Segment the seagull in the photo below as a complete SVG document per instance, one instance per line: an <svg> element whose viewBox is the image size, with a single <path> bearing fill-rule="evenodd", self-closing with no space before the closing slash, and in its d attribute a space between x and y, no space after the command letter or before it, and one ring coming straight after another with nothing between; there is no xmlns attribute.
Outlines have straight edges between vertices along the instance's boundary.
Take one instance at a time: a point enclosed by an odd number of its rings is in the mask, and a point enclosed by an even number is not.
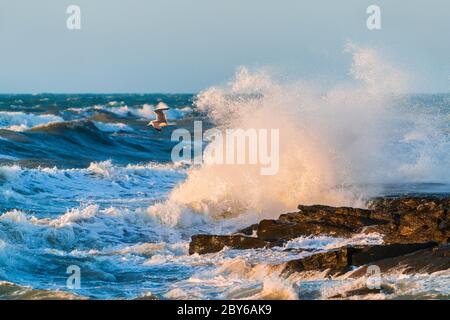
<svg viewBox="0 0 450 320"><path fill-rule="evenodd" d="M151 121L147 126L151 126L158 131L161 131L161 127L167 126L168 124L166 117L163 111L169 109L169 107L163 103L159 103L155 109L154 111L156 115L156 119Z"/></svg>

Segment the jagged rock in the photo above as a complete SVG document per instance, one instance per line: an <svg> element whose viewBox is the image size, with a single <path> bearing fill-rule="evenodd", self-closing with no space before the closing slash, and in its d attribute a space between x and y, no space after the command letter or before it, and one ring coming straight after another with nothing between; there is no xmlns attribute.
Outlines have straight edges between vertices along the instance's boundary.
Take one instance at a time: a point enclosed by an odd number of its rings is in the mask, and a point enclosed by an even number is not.
<svg viewBox="0 0 450 320"><path fill-rule="evenodd" d="M283 214L276 220L263 220L257 226L253 225L243 231L251 232L256 228L258 238L268 241L287 240L301 236L325 234L326 235L347 237L359 232L378 232L384 234L386 243L414 243L430 241L436 241L442 243L447 243L450 236L448 220L448 215L450 200L408 198L398 199L377 199L371 202L370 209L364 209L344 207L334 207L319 205L308 206L300 205L299 212Z"/></svg>
<svg viewBox="0 0 450 320"><path fill-rule="evenodd" d="M388 273L391 271L401 269L403 274L431 273L443 270L450 270L450 245L442 245L438 247L434 247L416 251L409 254L379 260L375 263L380 269L381 273ZM364 276L367 272L367 266L358 269L350 275L353 277L357 277Z"/></svg>
<svg viewBox="0 0 450 320"><path fill-rule="evenodd" d="M369 209L381 212L401 212L414 210L423 211L425 210L428 211L444 207L445 208L450 208L450 198L428 197L410 197L392 198L387 197L383 198L376 198L371 200L368 205Z"/></svg>
<svg viewBox="0 0 450 320"><path fill-rule="evenodd" d="M363 227L379 225L386 225L392 222L388 214L376 212L372 210L344 207L334 207L319 205L307 206L299 205L299 212L289 213L281 215L278 220L262 220L257 227L257 234L258 238L268 241L283 240L287 240L302 236L317 235L321 234L333 236L348 237L357 232Z"/></svg>
<svg viewBox="0 0 450 320"><path fill-rule="evenodd" d="M388 227L379 226L372 229L385 234L385 243L403 243L429 241L436 241L442 243L448 243L450 235L450 227L448 223L448 213L450 206L450 199L428 198L380 198L372 201L369 206L372 209L392 216L392 221Z"/></svg>
<svg viewBox="0 0 450 320"><path fill-rule="evenodd" d="M278 220L262 220L257 227L257 234L258 238L268 241L283 240L287 240L302 236L317 235L321 234L333 236L348 237L357 232L364 227L378 225L388 225L391 221L388 214L376 212L372 210L344 207L334 207L319 205L307 206L299 205L299 212L289 213L281 215Z"/></svg>
<svg viewBox="0 0 450 320"><path fill-rule="evenodd" d="M316 270L335 269L348 267L348 251L346 247L338 249L329 251L321 253L314 254L300 259L293 260L286 262L284 267L283 272L284 273L290 274L294 272L299 272L312 270Z"/></svg>
<svg viewBox="0 0 450 320"><path fill-rule="evenodd" d="M342 226L337 226L331 225L321 222L313 222L315 221L308 222L294 223L277 220L262 220L259 224L257 230L257 238L267 241L272 241L289 240L300 236L304 236L324 234L334 236L341 236L346 237L351 236L353 230Z"/></svg>
<svg viewBox="0 0 450 320"><path fill-rule="evenodd" d="M235 234L241 234L249 236L252 236L255 232L256 234L257 229L259 224L253 224L248 227L241 229L234 233Z"/></svg>
<svg viewBox="0 0 450 320"><path fill-rule="evenodd" d="M394 288L385 284L382 284L380 288L375 288L361 287L342 292L326 298L333 299L343 299L351 297L364 296L366 296L370 294L391 294L395 292Z"/></svg>
<svg viewBox="0 0 450 320"><path fill-rule="evenodd" d="M359 266L376 262L382 260L401 256L424 249L429 249L438 245L434 242L426 242L428 243L406 244L380 245L364 246L353 246L345 247L325 252L314 254L300 259L292 260L284 264L283 273L288 274L305 271L314 270L322 271L328 269L332 269L334 273L348 270L353 266Z"/></svg>
<svg viewBox="0 0 450 320"><path fill-rule="evenodd" d="M354 266L359 266L370 263L380 260L395 257L401 256L407 254L420 250L437 246L437 242L428 242L424 243L399 244L383 245L377 245L356 247L352 247L350 250L349 263Z"/></svg>
<svg viewBox="0 0 450 320"><path fill-rule="evenodd" d="M390 222L391 218L390 215L380 211L378 212L373 210L345 207L335 207L320 205L304 206L306 205L298 205L299 212L284 214L279 217L280 221L299 222L319 221L338 226L343 226L354 230L365 226L386 224Z"/></svg>
<svg viewBox="0 0 450 320"><path fill-rule="evenodd" d="M214 235L194 235L191 240L189 248L189 254L200 253L198 254L212 253L220 251L225 247L229 247L237 249L247 249L268 247L273 246L273 244L262 240L257 238L241 236L242 235L226 235L222 236Z"/></svg>
<svg viewBox="0 0 450 320"><path fill-rule="evenodd" d="M410 198L382 198L374 199L369 205L369 209L364 209L344 207L333 207L321 205L304 206L300 204L298 212L283 214L276 220L262 220L259 224L255 224L239 231L231 236L194 236L191 244L192 252L202 253L219 251L225 246L244 249L257 248L279 244L299 236L326 235L338 237L348 237L361 232L376 232L381 233L386 244L410 244L434 241L443 244L449 242L450 234L448 219L448 213L450 205L450 199L428 198ZM256 233L257 238L249 238L244 236ZM196 249L198 245L205 247L202 249Z"/></svg>

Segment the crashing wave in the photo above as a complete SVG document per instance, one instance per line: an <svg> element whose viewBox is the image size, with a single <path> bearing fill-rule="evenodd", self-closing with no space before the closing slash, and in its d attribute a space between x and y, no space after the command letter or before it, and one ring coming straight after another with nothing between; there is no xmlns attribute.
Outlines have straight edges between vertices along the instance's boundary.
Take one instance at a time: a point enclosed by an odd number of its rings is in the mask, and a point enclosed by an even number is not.
<svg viewBox="0 0 450 320"><path fill-rule="evenodd" d="M65 121L61 117L53 115L39 115L27 113L19 112L12 112L0 111L0 129L15 131L24 131L36 126Z"/></svg>

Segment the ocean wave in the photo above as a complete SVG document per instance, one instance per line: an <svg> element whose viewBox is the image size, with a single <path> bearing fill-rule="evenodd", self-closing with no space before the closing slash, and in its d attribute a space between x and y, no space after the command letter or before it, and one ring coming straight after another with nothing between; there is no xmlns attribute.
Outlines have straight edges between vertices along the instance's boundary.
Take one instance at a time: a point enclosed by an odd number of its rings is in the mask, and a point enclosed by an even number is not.
<svg viewBox="0 0 450 320"><path fill-rule="evenodd" d="M114 133L117 132L130 132L134 131L132 128L127 125L123 123L104 123L102 122L94 121L95 126L100 130L104 132Z"/></svg>
<svg viewBox="0 0 450 320"><path fill-rule="evenodd" d="M99 111L108 112L123 118L130 117L149 120L150 119L154 119L156 116L153 110L155 107L163 105L168 106L161 101L157 106L155 106L148 104L144 104L140 107L130 107L126 105L119 103L104 105L96 105L92 107L78 108L69 108L65 111L77 112L76 113L88 115L93 112ZM193 110L191 107L186 106L181 108L171 108L165 112L168 120L177 120L182 119L192 114Z"/></svg>
<svg viewBox="0 0 450 320"><path fill-rule="evenodd" d="M141 118L148 119L154 119L156 116L154 112L154 106L148 104L144 104L141 108L131 108L127 106L113 107L108 107L106 110L114 113L121 116L125 116L129 115ZM166 111L166 116L168 120L177 120L186 117L192 113L192 108L188 107L182 108L171 108ZM161 102L155 107L162 106L168 106L162 102Z"/></svg>
<svg viewBox="0 0 450 320"><path fill-rule="evenodd" d="M5 160L9 160L14 161L19 160L19 158L7 155L0 154L0 161L1 159Z"/></svg>
<svg viewBox="0 0 450 320"><path fill-rule="evenodd" d="M141 214L127 210L121 210L113 208L101 209L96 205L89 205L84 207L71 209L59 217L54 219L37 217L28 215L21 211L17 210L8 211L0 216L0 233L7 249L25 245L27 249L56 249L66 251L89 249L99 249L129 242L145 242L152 239L153 234L151 220L145 214Z"/></svg>
<svg viewBox="0 0 450 320"><path fill-rule="evenodd" d="M161 273L161 269L182 271L186 274L176 281L170 280L162 287L152 287L152 291L168 299L332 299L337 293L341 294L358 288L365 284L365 278L354 279L350 276L354 270L343 275L330 279L326 272L313 272L293 275L287 278L281 274L282 268L277 266L287 261L300 258L314 253L352 244L373 244L381 241L378 234L361 234L349 239L326 237L303 237L295 239L283 246L266 249L237 250L226 248L220 252L202 255L188 253L189 239L173 228L158 224L145 210L120 210L116 208L102 209L94 205L68 210L64 215L54 218L38 218L16 210L8 212L0 216L0 234L2 241L0 248L0 262L7 257L15 257L14 261L21 261L21 268L24 268L23 256L42 251L37 257L52 255L52 261L77 261L83 271L87 268L94 278L103 281L117 281L111 269L104 270L105 266L114 265L121 270L132 270L131 274L151 274L158 271L158 280L171 276L171 272ZM425 296L434 298L448 296L448 289L443 288L442 284L449 280L446 274L432 274L434 280L427 283L425 275L418 277L404 276L400 270L395 273L386 274L383 285L394 289L388 293L367 296L376 298L415 297ZM25 271L37 263L35 260L25 267ZM147 287L145 283L139 281L139 288ZM14 264L9 264L7 268L15 268ZM139 296L137 288L135 296Z"/></svg>
<svg viewBox="0 0 450 320"><path fill-rule="evenodd" d="M39 124L28 129L34 132L46 132L50 133L63 132L67 130L86 129L94 128L97 129L93 122L86 120L74 120L70 121L61 121Z"/></svg>
<svg viewBox="0 0 450 320"><path fill-rule="evenodd" d="M136 207L145 205L165 198L170 189L185 177L185 167L181 164L167 165L150 163L139 165L117 166L110 161L92 163L87 169L30 168L23 168L17 165L0 167L0 198L11 206L28 207L38 211L45 210L61 211L71 204L96 202L104 206L109 205L116 205Z"/></svg>
<svg viewBox="0 0 450 320"><path fill-rule="evenodd" d="M15 131L24 131L36 126L58 122L62 122L64 121L61 117L53 115L39 115L27 113L19 112L12 112L0 111L0 129Z"/></svg>

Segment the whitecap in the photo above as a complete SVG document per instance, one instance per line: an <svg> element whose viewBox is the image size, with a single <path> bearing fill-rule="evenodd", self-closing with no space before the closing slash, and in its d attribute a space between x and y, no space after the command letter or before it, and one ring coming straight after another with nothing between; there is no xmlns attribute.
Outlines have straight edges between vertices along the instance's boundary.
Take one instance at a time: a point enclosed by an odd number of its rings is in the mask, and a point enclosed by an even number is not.
<svg viewBox="0 0 450 320"><path fill-rule="evenodd" d="M39 115L27 113L19 112L12 112L0 111L0 129L4 129L14 131L24 131L29 129L35 126L47 124L57 122L62 122L64 121L61 117L49 114Z"/></svg>

